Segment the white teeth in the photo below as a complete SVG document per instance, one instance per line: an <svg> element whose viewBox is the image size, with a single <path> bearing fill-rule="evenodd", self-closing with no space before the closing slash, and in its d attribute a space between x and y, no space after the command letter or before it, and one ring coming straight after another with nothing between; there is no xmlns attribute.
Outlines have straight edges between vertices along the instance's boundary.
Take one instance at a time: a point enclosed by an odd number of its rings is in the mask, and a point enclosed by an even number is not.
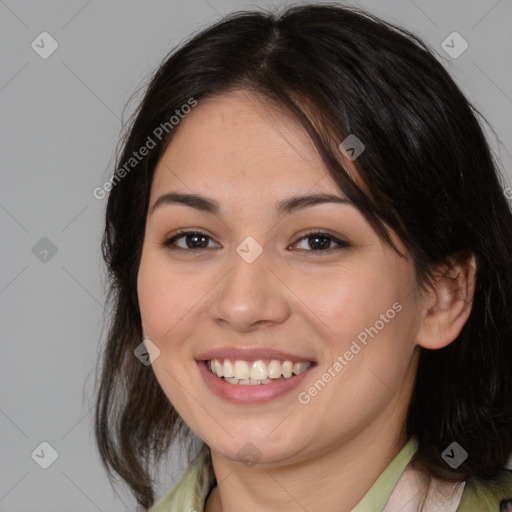
<svg viewBox="0 0 512 512"><path fill-rule="evenodd" d="M291 377L292 373L292 366L293 366L291 361L284 361L282 365L282 373L283 377L287 378Z"/></svg>
<svg viewBox="0 0 512 512"><path fill-rule="evenodd" d="M276 379L280 377L281 375L281 362L278 360L271 360L268 366L268 377L271 378Z"/></svg>
<svg viewBox="0 0 512 512"><path fill-rule="evenodd" d="M217 359L213 359L206 363L211 372L218 377L223 377L225 381L234 384L256 385L260 384L267 384L277 379L284 378L289 378L295 375L302 373L311 366L312 362L299 362L293 363L290 361L270 360L268 364L262 360L258 360L251 362L240 360L233 361L226 359L222 362Z"/></svg>
<svg viewBox="0 0 512 512"><path fill-rule="evenodd" d="M233 365L230 360L225 359L224 361L223 370L223 376L227 378L228 377L234 377L234 372Z"/></svg>
<svg viewBox="0 0 512 512"><path fill-rule="evenodd" d="M217 360L215 360L213 361L216 375L220 377L224 376L223 369L223 365Z"/></svg>
<svg viewBox="0 0 512 512"><path fill-rule="evenodd" d="M245 361L240 360L236 360L234 366L234 377L239 380L244 380L249 378L249 364Z"/></svg>
<svg viewBox="0 0 512 512"><path fill-rule="evenodd" d="M293 363L292 372L295 374L299 374L305 371L310 365L310 363L304 362Z"/></svg>
<svg viewBox="0 0 512 512"><path fill-rule="evenodd" d="M252 380L256 380L258 381L267 378L267 366L264 361L258 360L252 363L250 367L250 377Z"/></svg>
<svg viewBox="0 0 512 512"><path fill-rule="evenodd" d="M251 379L247 379L239 380L235 378L225 378L226 381L232 384L236 384L255 385L259 385L260 381L253 380Z"/></svg>

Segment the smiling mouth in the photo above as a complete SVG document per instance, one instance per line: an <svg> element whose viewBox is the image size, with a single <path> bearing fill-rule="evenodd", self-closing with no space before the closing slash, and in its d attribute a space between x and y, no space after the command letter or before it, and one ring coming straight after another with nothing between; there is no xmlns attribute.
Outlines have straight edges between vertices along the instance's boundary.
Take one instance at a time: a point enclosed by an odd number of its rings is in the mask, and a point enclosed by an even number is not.
<svg viewBox="0 0 512 512"><path fill-rule="evenodd" d="M231 384L252 385L270 384L275 381L289 379L306 371L313 363L312 361L297 362L293 363L288 360L269 359L265 360L260 359L253 361L222 359L212 359L206 361L206 366L212 374Z"/></svg>

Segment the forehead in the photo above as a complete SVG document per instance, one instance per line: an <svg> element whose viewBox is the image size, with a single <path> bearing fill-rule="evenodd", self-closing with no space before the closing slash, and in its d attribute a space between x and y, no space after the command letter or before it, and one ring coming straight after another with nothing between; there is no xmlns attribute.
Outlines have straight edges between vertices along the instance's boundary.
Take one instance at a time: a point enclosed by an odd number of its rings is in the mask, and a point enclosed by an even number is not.
<svg viewBox="0 0 512 512"><path fill-rule="evenodd" d="M249 195L265 189L278 197L288 193L291 189L303 193L310 190L339 193L339 189L328 173L313 143L299 122L284 110L277 107L261 96L245 91L236 91L200 100L195 108L181 120L156 168L153 183L155 190L175 185L200 187L204 190L214 190L218 193L233 193Z"/></svg>

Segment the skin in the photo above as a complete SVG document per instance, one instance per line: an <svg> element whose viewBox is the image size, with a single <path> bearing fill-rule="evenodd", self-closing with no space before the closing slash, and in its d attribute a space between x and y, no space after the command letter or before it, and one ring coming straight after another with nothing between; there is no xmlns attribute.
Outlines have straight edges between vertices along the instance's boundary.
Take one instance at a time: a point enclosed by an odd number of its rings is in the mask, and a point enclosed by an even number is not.
<svg viewBox="0 0 512 512"><path fill-rule="evenodd" d="M474 268L469 260L455 261L450 278L439 277L433 290L424 294L419 291L411 256L404 259L380 239L360 212L353 205L326 203L277 217L275 203L291 196L324 191L344 197L325 169L308 136L295 120L248 91L238 91L202 100L179 124L172 140L157 164L151 190L149 212L159 196L168 192L197 193L217 200L222 207L218 216L182 204L165 204L148 215L138 278L138 294L144 332L161 351L151 366L165 394L191 429L210 446L217 485L207 499L205 511L351 511L406 442L403 427L415 377L420 347L439 349L454 341L469 315L474 284ZM319 363L295 391L264 404L236 405L218 398L205 384L194 359L200 352L224 346L269 347L297 354ZM397 301L403 308L306 406L297 400L298 392L308 390L366 328L374 325ZM209 237L195 242L209 246L201 251L174 250L161 244L180 228L199 229ZM250 235L264 248L262 254L250 265L236 253L236 247ZM343 247L322 238L319 242L327 251L314 252L315 241L302 233L309 230L327 231L350 246ZM249 442L259 448L262 457L252 467L237 459L237 452ZM405 248L393 234L397 247L406 254ZM187 248L185 236L175 243Z"/></svg>

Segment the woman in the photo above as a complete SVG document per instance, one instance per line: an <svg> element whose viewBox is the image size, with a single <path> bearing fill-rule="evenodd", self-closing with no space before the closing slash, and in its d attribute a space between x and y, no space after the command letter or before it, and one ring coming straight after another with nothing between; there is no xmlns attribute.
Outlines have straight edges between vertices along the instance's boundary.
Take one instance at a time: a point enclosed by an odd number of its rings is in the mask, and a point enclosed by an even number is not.
<svg viewBox="0 0 512 512"><path fill-rule="evenodd" d="M157 70L124 140L107 206L103 251L110 275L113 314L104 355L96 412L96 436L104 466L127 482L139 504L154 511L317 510L355 511L458 510L498 511L502 501L512 497L512 472L504 469L512 450L512 303L512 215L475 111L427 47L413 35L354 8L306 5L287 9L281 16L252 12L232 14L175 50ZM174 489L156 507L151 472L173 441L192 431L204 444Z"/></svg>

